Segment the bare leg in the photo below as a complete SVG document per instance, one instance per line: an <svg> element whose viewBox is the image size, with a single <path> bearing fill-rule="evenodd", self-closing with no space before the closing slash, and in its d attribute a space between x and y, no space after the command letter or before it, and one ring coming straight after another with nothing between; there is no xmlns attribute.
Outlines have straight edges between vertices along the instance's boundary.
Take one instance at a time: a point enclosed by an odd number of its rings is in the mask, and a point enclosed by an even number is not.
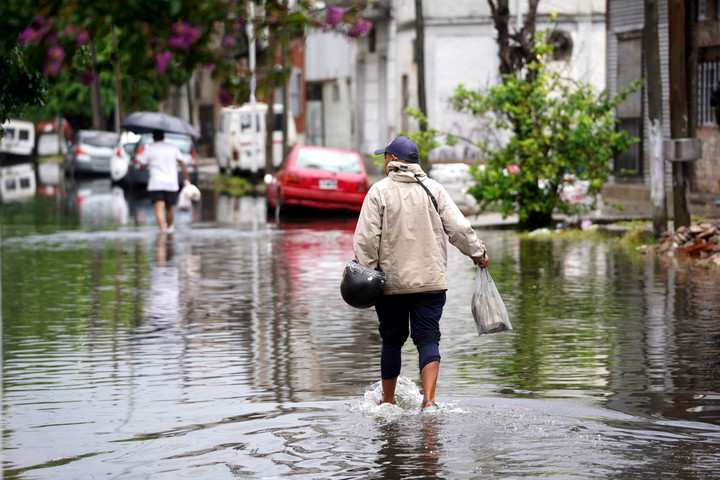
<svg viewBox="0 0 720 480"><path fill-rule="evenodd" d="M424 398L423 399L423 404L429 400L435 402L435 391L439 370L440 361L435 361L427 364L421 371L421 378L423 389Z"/></svg>
<svg viewBox="0 0 720 480"><path fill-rule="evenodd" d="M174 221L174 210L173 205L167 205L166 208L166 221L167 227L169 230L172 226Z"/></svg>
<svg viewBox="0 0 720 480"><path fill-rule="evenodd" d="M382 403L388 403L395 404L394 395L397 381L397 377L391 379L382 379L382 383L383 393Z"/></svg>
<svg viewBox="0 0 720 480"><path fill-rule="evenodd" d="M155 214L158 226L161 232L164 232L166 228L165 209L165 201L156 201L154 205Z"/></svg>

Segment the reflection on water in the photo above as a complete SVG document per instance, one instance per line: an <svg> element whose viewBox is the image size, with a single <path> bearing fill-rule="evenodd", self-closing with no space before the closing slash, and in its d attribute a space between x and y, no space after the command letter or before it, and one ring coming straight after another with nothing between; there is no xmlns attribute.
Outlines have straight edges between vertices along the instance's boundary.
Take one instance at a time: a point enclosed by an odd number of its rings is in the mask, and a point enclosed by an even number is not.
<svg viewBox="0 0 720 480"><path fill-rule="evenodd" d="M263 197L232 198L208 192L171 235L158 234L148 199L102 183L59 189L71 194L3 205L0 211L3 356L3 478L248 478L648 478L711 478L720 468L720 341L718 271L630 253L610 243L517 237L505 232L480 232L494 258L490 270L507 307L515 330L479 338L470 313L475 267L454 249L449 250L449 292L442 323L442 364L437 393L440 411L421 415L418 373L411 343L406 346L397 406L377 406L380 344L374 311L348 308L339 296L339 277L352 252L354 217L332 216L268 220ZM126 207L114 207L121 197Z"/></svg>

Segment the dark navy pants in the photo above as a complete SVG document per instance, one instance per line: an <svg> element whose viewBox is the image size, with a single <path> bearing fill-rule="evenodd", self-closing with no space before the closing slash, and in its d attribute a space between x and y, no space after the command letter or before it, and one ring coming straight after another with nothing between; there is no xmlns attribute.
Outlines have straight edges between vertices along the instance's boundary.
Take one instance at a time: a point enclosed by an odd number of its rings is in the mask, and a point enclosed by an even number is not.
<svg viewBox="0 0 720 480"><path fill-rule="evenodd" d="M381 362L381 379L390 379L398 377L401 369L401 350L409 335L418 349L419 357L419 369L422 370L429 362L440 361L439 344L441 335L439 324L446 298L445 292L440 293L392 295L382 296L375 306L380 324L378 329L382 339Z"/></svg>

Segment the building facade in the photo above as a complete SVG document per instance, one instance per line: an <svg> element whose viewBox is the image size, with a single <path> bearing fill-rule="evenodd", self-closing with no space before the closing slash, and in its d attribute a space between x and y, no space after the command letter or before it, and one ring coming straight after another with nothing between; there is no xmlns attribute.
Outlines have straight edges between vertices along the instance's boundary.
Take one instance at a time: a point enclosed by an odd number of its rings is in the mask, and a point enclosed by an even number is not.
<svg viewBox="0 0 720 480"><path fill-rule="evenodd" d="M688 207L691 214L707 215L712 213L713 200L720 194L720 168L718 160L720 153L720 133L708 98L720 80L720 0L658 0L658 32L661 79L662 119L662 135L664 139L689 137L701 139L702 157L695 161L686 162L687 193ZM644 1L608 0L607 53L607 85L610 94L615 94L638 78L646 78L645 62L646 54L643 42L643 31L645 26ZM640 185L647 188L651 187L650 123L648 119L647 83L642 89L631 95L619 107L617 113L621 127L641 140L616 161L614 183L627 185L627 190ZM670 191L673 187L673 168L671 162L665 162L665 185ZM679 117L682 125L678 133L677 122ZM672 205L672 195L668 195L668 204ZM678 69L684 71L682 75L677 74ZM671 132L674 121L676 128Z"/></svg>
<svg viewBox="0 0 720 480"><path fill-rule="evenodd" d="M417 122L406 112L407 107L418 108L418 63L415 51L416 31L415 0L385 0L376 3L366 15L374 24L370 35L352 41L324 33L310 34L306 46L306 80L318 119L308 123L308 136L326 145L355 149L368 158L371 152L402 132L418 130ZM477 119L454 111L448 103L455 89L461 83L470 88L480 89L499 82L496 31L487 2L466 0L447 2L439 0L423 0L425 80L427 114L430 127L470 141L451 146L443 146L430 153L433 160L471 160L479 154L475 143L487 134L487 128ZM549 28L565 37L567 47L554 66L567 72L570 77L592 83L599 90L605 89L606 47L605 0L574 2L547 0L539 3L537 29ZM511 23L518 17L512 7L527 8L526 2L518 1L511 4ZM311 136L310 129L321 133ZM549 21L554 12L557 20Z"/></svg>

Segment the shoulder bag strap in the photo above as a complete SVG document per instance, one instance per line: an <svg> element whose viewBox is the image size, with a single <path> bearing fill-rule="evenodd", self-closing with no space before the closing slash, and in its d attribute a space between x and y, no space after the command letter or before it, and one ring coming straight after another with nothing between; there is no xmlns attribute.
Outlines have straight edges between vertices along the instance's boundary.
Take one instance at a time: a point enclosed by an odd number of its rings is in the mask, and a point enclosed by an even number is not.
<svg viewBox="0 0 720 480"><path fill-rule="evenodd" d="M437 212L439 213L437 201L430 191L420 180L416 174L414 178L416 179L416 180L422 187L424 189L431 200Z"/></svg>

